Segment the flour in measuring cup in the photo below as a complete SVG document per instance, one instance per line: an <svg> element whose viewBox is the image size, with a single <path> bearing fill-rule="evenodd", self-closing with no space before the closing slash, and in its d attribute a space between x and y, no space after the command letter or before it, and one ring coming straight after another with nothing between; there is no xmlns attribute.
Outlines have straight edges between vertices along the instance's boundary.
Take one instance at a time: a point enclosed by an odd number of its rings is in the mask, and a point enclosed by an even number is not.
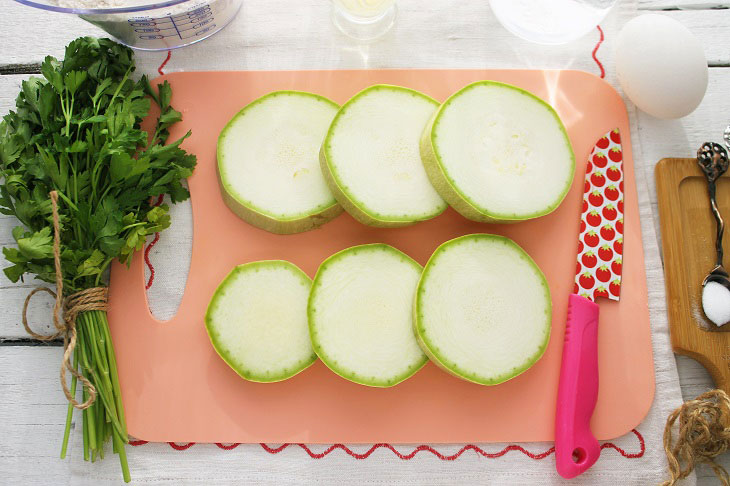
<svg viewBox="0 0 730 486"><path fill-rule="evenodd" d="M95 9L111 9L102 13L78 13L81 18L99 27L124 44L138 49L161 50L184 46L205 38L219 30L233 18L241 4L241 0L184 0L177 4L167 7L155 6L167 0L46 0L64 8ZM125 7L149 7L133 12L117 12L113 10Z"/></svg>
<svg viewBox="0 0 730 486"><path fill-rule="evenodd" d="M94 9L115 8L137 6L141 6L153 3L152 1L148 0L49 0L49 3L63 8L86 9Z"/></svg>
<svg viewBox="0 0 730 486"><path fill-rule="evenodd" d="M127 7L138 7L157 4L168 0L46 0L51 4L64 8L81 9L107 9ZM193 1L187 1L180 4L167 8L166 12L173 15L185 12L191 8L191 4L197 3ZM204 3L212 4L219 0L211 0Z"/></svg>

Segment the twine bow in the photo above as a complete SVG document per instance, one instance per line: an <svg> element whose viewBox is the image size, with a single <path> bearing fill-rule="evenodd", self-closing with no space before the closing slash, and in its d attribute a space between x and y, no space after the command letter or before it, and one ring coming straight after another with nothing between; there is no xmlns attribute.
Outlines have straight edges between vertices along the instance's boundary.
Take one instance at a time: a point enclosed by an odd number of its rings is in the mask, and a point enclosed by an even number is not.
<svg viewBox="0 0 730 486"><path fill-rule="evenodd" d="M730 449L730 398L722 389L711 390L684 404L672 412L667 421L664 432L663 443L669 465L670 479L664 482L661 486L672 486L679 480L687 477L697 464L706 464L711 467L723 485L730 485L730 477L725 469L715 462L714 458ZM676 443L672 445L672 427L679 419L679 429ZM686 462L686 467L682 467L681 462Z"/></svg>
<svg viewBox="0 0 730 486"><path fill-rule="evenodd" d="M103 287L90 288L73 294L65 298L63 296L63 278L60 260L60 229L57 203L58 195L56 191L52 191L50 195L52 206L54 237L53 250L57 293L44 286L33 289L25 299L22 312L22 322L26 332L34 338L41 341L50 341L63 335L64 343L64 350L60 372L60 381L67 400L77 409L86 409L95 401L97 394L95 386L71 364L71 358L77 343L76 318L80 313L93 310L106 311L107 307L107 288ZM34 332L28 323L27 314L28 305L32 297L38 292L46 292L55 298L55 304L53 310L53 321L56 331L46 335ZM80 381L88 394L87 400L83 402L78 402L70 390L67 382L66 370Z"/></svg>

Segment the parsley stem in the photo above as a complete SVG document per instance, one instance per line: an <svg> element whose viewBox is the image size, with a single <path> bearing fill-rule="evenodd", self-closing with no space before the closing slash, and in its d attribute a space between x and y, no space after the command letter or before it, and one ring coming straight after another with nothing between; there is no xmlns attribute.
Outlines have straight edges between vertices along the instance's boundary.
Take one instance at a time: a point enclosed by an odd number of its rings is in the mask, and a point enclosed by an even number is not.
<svg viewBox="0 0 730 486"><path fill-rule="evenodd" d="M124 435L122 427L118 420L114 401L111 395L113 394L111 382L108 377L104 375L102 367L102 358L99 354L94 331L94 323L90 321L89 316L85 313L79 317L83 320L86 327L85 332L89 332L86 342L86 348L90 353L93 360L89 370L93 382L96 388L98 400L92 406L100 405L107 413L107 415L114 428L120 435Z"/></svg>
<svg viewBox="0 0 730 486"><path fill-rule="evenodd" d="M96 432L96 439L99 450L99 454L103 454L102 447L110 432L114 451L118 453L124 479L127 483L131 479L124 446L128 441L120 387L115 356L111 340L106 312L100 311L89 311L82 313L79 317L80 324L84 330L84 352L93 357L89 371L93 382L97 390L98 400L90 408L97 407L97 412L104 420L91 433Z"/></svg>
<svg viewBox="0 0 730 486"><path fill-rule="evenodd" d="M85 461L89 461L90 456L89 451L89 437L88 414L88 409L84 409L82 412L82 422L83 444L83 455ZM85 387L82 392L82 398L84 402L88 399L88 394Z"/></svg>
<svg viewBox="0 0 730 486"><path fill-rule="evenodd" d="M148 224L148 222L146 221L141 221L136 223L125 226L119 231L122 232L134 227L141 226Z"/></svg>
<svg viewBox="0 0 730 486"><path fill-rule="evenodd" d="M115 106L114 103L122 88L126 82L134 66L130 65L125 73L123 77L119 82L117 88L108 103L109 107Z"/></svg>
<svg viewBox="0 0 730 486"><path fill-rule="evenodd" d="M94 282L94 287L99 286L102 275L104 275L107 268L113 260L113 257L108 257L102 264L99 268L99 271Z"/></svg>
<svg viewBox="0 0 730 486"><path fill-rule="evenodd" d="M115 354L111 339L107 316L105 312L95 311L97 314L97 318L103 333L104 333L107 350L107 354L109 361L110 372L113 388L115 391L115 402L119 418L123 427L123 432L126 437L127 434L126 423L117 369Z"/></svg>
<svg viewBox="0 0 730 486"><path fill-rule="evenodd" d="M81 361L83 364L83 368L87 371L86 375L88 376L92 369L91 365L89 363L89 353L87 340L84 330L84 326L77 326L77 337L78 343L77 348L80 348L81 352ZM92 452L97 449L96 430L94 417L94 413L98 404L95 402L85 409L88 413L87 422L86 426L88 427L89 447ZM92 463L94 458L92 453ZM93 383L95 380L89 380ZM88 399L88 393L85 399Z"/></svg>
<svg viewBox="0 0 730 486"><path fill-rule="evenodd" d="M64 459L66 455L69 438L74 406L69 402L67 413L60 458ZM75 398L77 387L77 379L75 375L73 375L71 381L71 393ZM79 362L78 353L74 352L73 361L73 368L77 370Z"/></svg>

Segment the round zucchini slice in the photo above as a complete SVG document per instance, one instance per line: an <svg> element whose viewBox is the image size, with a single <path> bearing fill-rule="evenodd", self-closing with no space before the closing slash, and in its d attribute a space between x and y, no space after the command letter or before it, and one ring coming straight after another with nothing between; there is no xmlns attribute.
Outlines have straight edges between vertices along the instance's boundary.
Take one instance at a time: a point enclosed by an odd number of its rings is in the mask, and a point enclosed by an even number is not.
<svg viewBox="0 0 730 486"><path fill-rule="evenodd" d="M420 144L421 157L431 183L445 201L463 216L474 221L504 223L521 221L545 215L557 208L564 198L572 184L575 167L573 150L563 123L553 108L535 95L514 86L492 81L481 81L469 85L457 92L444 102L425 129Z"/></svg>
<svg viewBox="0 0 730 486"><path fill-rule="evenodd" d="M307 313L307 303L311 285L311 279L294 264L286 261L275 260L253 262L237 266L225 277L216 290L209 304L205 317L205 325L214 348L224 361L244 379L256 382L276 382L290 378L310 366L316 359L309 336Z"/></svg>
<svg viewBox="0 0 730 486"><path fill-rule="evenodd" d="M419 343L431 360L446 371L465 380L484 385L495 385L508 380L527 370L543 355L550 337L552 312L550 291L544 275L527 253L514 242L506 237L483 234L473 234L447 241L436 250L426 265L418 285L414 310L414 324Z"/></svg>
<svg viewBox="0 0 730 486"><path fill-rule="evenodd" d="M421 273L421 266L399 250L384 244L369 244L349 248L333 255L323 262L314 279L308 307L310 334L314 351L327 366L338 375L353 382L374 387L391 387L415 374L428 360L416 341L412 324L413 304L416 286Z"/></svg>
<svg viewBox="0 0 730 486"><path fill-rule="evenodd" d="M331 124L320 153L321 168L330 188L339 202L352 216L363 224L379 227L400 227L433 218L443 212L448 207L430 184L419 155L419 140L424 128L438 106L438 102L419 92L406 88L387 85L375 85L360 92L343 105Z"/></svg>
<svg viewBox="0 0 730 486"><path fill-rule="evenodd" d="M311 230L329 221L341 213L342 209L327 186L319 166L319 149L330 123L340 106L317 94L292 91L275 91L250 103L230 120L219 136L217 151L219 180L224 201L231 210L248 223L273 233L288 234Z"/></svg>

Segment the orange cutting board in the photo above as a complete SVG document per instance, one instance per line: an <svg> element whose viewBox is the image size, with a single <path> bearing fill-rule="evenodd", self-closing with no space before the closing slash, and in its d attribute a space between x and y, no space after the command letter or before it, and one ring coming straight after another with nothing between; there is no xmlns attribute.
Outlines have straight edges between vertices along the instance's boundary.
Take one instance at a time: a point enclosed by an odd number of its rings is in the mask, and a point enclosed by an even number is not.
<svg viewBox="0 0 730 486"><path fill-rule="evenodd" d="M189 181L192 198L194 237L189 277L178 314L168 322L157 322L147 310L142 257L136 254L130 268L113 266L109 315L130 435L148 441L358 443L429 443L552 440L556 396L568 295L573 287L585 160L598 137L618 126L623 138L625 181L625 225L624 272L621 301L601 303L599 335L600 392L591 425L600 440L622 435L637 425L647 413L655 391L644 263L628 119L622 99L608 84L591 74L576 71L476 70L358 70L352 71L208 72L176 73L160 77L173 85L173 105L183 113L183 121L172 129L173 139L192 129L183 147L198 155L198 166ZM293 89L320 93L340 103L374 82L404 85L442 100L466 84L483 78L507 82L534 92L556 108L566 126L576 154L577 168L574 183L563 204L551 215L516 225L491 225L469 222L451 210L433 220L402 229L376 229L360 225L345 213L319 229L296 235L274 235L253 227L236 217L222 202L216 179L216 140L225 123L247 103L272 90ZM547 276L553 299L553 331L546 353L532 369L504 384L488 387L462 381L429 364L407 381L386 390L356 385L335 375L319 362L293 378L273 385L245 382L218 357L210 343L204 327L204 312L215 287L234 265L261 259L289 259L313 277L319 264L330 254L355 244L385 242L403 250L423 265L437 245L456 236L478 232L507 234L529 252Z"/></svg>
<svg viewBox="0 0 730 486"><path fill-rule="evenodd" d="M706 318L702 309L702 283L706 275L714 268L716 259L715 244L716 224L711 212L706 179L695 159L666 158L656 165L655 173L661 229L671 342L675 353L692 357L705 366L712 376L717 387L730 393L730 324L719 328ZM730 174L724 174L717 182L717 200L720 211L726 218L730 207ZM725 256L730 250L727 234L723 240Z"/></svg>

